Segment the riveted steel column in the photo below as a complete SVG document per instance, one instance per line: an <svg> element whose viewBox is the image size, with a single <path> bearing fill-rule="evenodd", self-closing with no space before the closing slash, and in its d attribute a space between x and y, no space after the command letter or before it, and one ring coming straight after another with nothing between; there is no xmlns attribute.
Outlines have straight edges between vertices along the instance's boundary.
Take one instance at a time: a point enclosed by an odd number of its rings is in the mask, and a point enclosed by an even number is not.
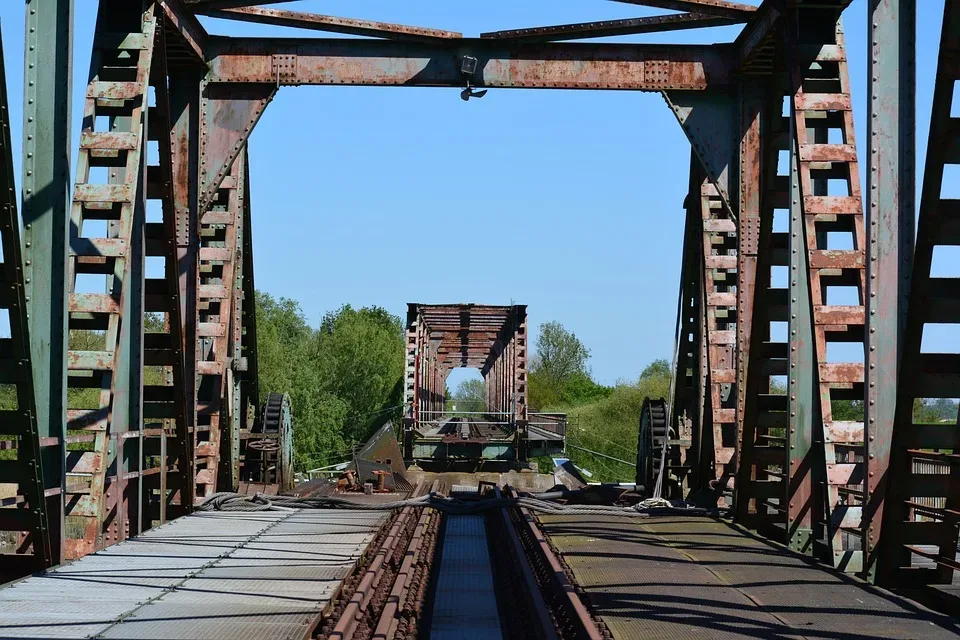
<svg viewBox="0 0 960 640"><path fill-rule="evenodd" d="M198 187L200 88L202 73L180 68L170 83L170 101L172 128L170 134L173 180L173 199L175 212L181 326L181 336L183 344L183 379L188 382L196 380L197 326L197 286L199 237L197 208L198 204ZM196 423L196 386L192 383L184 387L187 410L185 418L186 428L183 434L179 434L174 445L180 462L176 476L171 484L172 493L170 506L174 507L168 517L176 517L192 510L195 491L195 463L193 434Z"/></svg>
<svg viewBox="0 0 960 640"><path fill-rule="evenodd" d="M67 346L66 291L68 219L70 196L70 125L71 121L73 0L26 0L24 129L23 138L23 205L25 285L39 432L40 438L58 438L61 446L43 448L44 486L65 486L64 444L66 435L66 352ZM63 498L61 494L48 498L48 514L50 519L52 563L57 564L63 559Z"/></svg>
<svg viewBox="0 0 960 640"><path fill-rule="evenodd" d="M868 136L870 148L867 197L867 314L868 366L865 373L866 391L865 415L868 468L866 507L862 520L866 542L864 574L872 578L876 567L875 550L879 541L897 396L897 378L903 345L907 298L910 286L915 222L915 108L916 0L870 0L868 11L868 87L869 103Z"/></svg>
<svg viewBox="0 0 960 640"><path fill-rule="evenodd" d="M815 348L809 288L809 268L805 240L804 214L800 201L799 161L795 135L795 109L791 109L790 183L789 268L789 320L788 324L789 352L788 386L789 426L787 453L787 542L793 550L808 554L813 553L812 518L816 502L813 491L815 469L813 443L813 428L821 418L814 368Z"/></svg>
<svg viewBox="0 0 960 640"><path fill-rule="evenodd" d="M736 327L736 349L735 353L737 402L736 407L736 446L734 472L740 463L740 455L743 445L745 404L755 301L757 293L757 274L761 213L761 168L762 164L760 118L764 103L764 93L758 85L744 81L740 89L740 112L738 249ZM739 501L738 482L734 482L734 504Z"/></svg>

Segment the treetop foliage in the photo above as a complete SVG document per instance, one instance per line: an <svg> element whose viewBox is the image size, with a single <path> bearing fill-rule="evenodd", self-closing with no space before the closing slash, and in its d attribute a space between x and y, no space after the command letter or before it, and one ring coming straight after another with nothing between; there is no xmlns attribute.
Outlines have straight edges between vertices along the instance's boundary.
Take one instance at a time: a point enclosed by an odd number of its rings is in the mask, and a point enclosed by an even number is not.
<svg viewBox="0 0 960 640"><path fill-rule="evenodd" d="M290 394L294 413L294 436L295 466L300 469L324 466L348 458L352 447L363 442L387 419L399 417L404 354L402 321L379 307L355 309L348 305L325 315L316 330L310 326L297 302L286 298L277 299L258 290L256 304L260 391L264 398L268 392L286 392Z"/></svg>

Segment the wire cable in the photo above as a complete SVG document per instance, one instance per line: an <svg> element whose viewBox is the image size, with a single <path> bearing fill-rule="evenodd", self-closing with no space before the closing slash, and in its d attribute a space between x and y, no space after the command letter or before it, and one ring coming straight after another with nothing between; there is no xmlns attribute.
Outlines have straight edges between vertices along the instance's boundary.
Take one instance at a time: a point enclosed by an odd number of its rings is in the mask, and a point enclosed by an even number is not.
<svg viewBox="0 0 960 640"><path fill-rule="evenodd" d="M210 496L198 507L199 511L255 512L266 511L287 511L299 509L336 509L370 511L389 511L411 507L428 507L452 515L474 515L498 509L520 507L539 513L558 515L622 516L639 517L660 514L693 515L707 515L707 510L680 503L675 503L659 498L651 498L632 506L624 507L601 505L568 505L555 502L555 494L526 495L516 498L495 498L480 500L466 500L430 493L420 497L377 504L360 503L343 498L326 496L322 497L269 496L260 493L250 496L232 493L217 493Z"/></svg>

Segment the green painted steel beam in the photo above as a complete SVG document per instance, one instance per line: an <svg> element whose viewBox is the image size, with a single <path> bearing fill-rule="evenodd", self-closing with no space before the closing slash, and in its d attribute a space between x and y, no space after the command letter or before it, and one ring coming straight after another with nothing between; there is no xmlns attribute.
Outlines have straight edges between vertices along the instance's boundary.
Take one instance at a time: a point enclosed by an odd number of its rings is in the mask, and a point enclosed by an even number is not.
<svg viewBox="0 0 960 640"><path fill-rule="evenodd" d="M804 216L800 201L799 162L795 130L795 109L791 109L790 181L791 185L789 236L789 312L788 333L789 353L788 388L789 428L787 454L787 542L791 549L808 555L813 553L812 521L817 502L814 492L815 459L816 455L813 444L814 425L822 422L815 362L815 342L809 281L809 269Z"/></svg>
<svg viewBox="0 0 960 640"><path fill-rule="evenodd" d="M911 276L915 220L915 193L916 67L916 0L879 0L868 3L868 84L869 112L868 122L869 166L867 173L866 242L867 252L867 350L865 419L868 478L866 507L862 521L866 543L864 565L865 577L874 578L888 471L896 407L898 374L903 348L907 302Z"/></svg>
<svg viewBox="0 0 960 640"><path fill-rule="evenodd" d="M63 444L66 435L67 263L68 213L70 205L70 186L73 0L26 0L26 9L23 156L23 205L25 286L36 397L38 429L41 438L58 438L62 446L44 448L42 463L46 486L66 486ZM51 543L54 565L63 559L63 496L50 501Z"/></svg>

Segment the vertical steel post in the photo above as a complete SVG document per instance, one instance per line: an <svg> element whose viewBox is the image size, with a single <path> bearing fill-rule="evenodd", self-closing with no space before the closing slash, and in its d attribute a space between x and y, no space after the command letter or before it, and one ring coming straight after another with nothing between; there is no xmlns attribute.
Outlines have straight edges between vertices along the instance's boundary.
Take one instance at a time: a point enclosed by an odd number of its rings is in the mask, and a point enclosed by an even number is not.
<svg viewBox="0 0 960 640"><path fill-rule="evenodd" d="M65 486L64 442L66 437L67 263L68 212L71 193L70 159L72 78L72 46L73 0L27 0L26 7L23 156L23 205L25 286L37 409L37 419L40 438L57 438L61 445L43 449L44 486ZM63 531L63 493L48 498L53 565L59 563L64 556Z"/></svg>
<svg viewBox="0 0 960 640"><path fill-rule="evenodd" d="M172 129L170 133L173 171L173 200L175 211L181 330L183 346L183 379L190 382L196 380L197 344L197 304L198 250L199 128L201 74L192 70L178 69L175 78L171 77L170 92ZM168 517L175 517L192 510L195 491L195 459L193 434L196 423L196 387L193 383L185 385L184 391L187 410L185 431L174 444L180 462L177 475L171 483L173 509Z"/></svg>
<svg viewBox="0 0 960 640"><path fill-rule="evenodd" d="M910 285L909 308L903 333L895 419L892 434L886 483L873 490L884 499L880 551L875 553L876 581L886 586L913 588L931 584L951 584L957 571L958 517L960 510L960 465L955 464L960 438L955 408L949 421L916 409L929 399L954 399L960 396L960 355L953 344L939 345L937 352L922 343L927 326L941 324L960 325L960 278L953 274L936 273L933 268L937 247L960 246L960 226L956 224L957 199L949 192L947 166L960 164L957 141L960 137L960 118L951 115L956 106L955 89L960 60L960 0L946 0L933 94L928 143L926 151Z"/></svg>
<svg viewBox="0 0 960 640"><path fill-rule="evenodd" d="M916 0L870 0L868 8L868 95L869 103L868 134L870 152L867 179L867 317L868 366L865 373L865 400L866 450L869 460L866 505L862 521L866 543L864 563L865 574L872 577L876 567L874 552L879 541L896 405L898 372L903 348L907 299L911 276L915 218L915 146L916 108L915 104Z"/></svg>
<svg viewBox="0 0 960 640"><path fill-rule="evenodd" d="M821 419L815 374L815 347L808 275L809 269L805 238L804 216L800 200L799 163L797 146L795 142L795 108L791 108L790 178L789 271L789 318L788 329L789 351L788 387L789 425L787 453L787 543L795 551L808 554L812 553L812 518L816 502L813 495L814 458L813 443L814 425Z"/></svg>
<svg viewBox="0 0 960 640"><path fill-rule="evenodd" d="M736 375L736 444L734 473L740 463L740 453L743 448L744 425L747 385L747 374L750 362L754 309L757 292L758 260L761 217L761 177L762 155L760 117L764 102L763 93L757 85L743 81L740 87L739 197L738 202L739 213L737 223L738 258L736 300L736 348L735 353ZM739 501L738 480L733 486L735 506Z"/></svg>

